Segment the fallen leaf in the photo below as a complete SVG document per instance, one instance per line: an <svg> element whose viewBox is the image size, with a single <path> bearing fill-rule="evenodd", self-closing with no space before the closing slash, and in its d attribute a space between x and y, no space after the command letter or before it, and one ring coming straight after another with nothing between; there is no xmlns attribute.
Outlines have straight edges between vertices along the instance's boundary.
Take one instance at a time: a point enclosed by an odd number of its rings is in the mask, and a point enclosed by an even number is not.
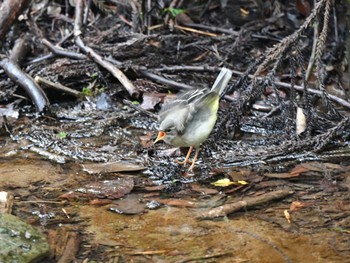
<svg viewBox="0 0 350 263"><path fill-rule="evenodd" d="M287 220L290 225L291 223L291 216L289 212L287 211L289 210L284 210L284 215Z"/></svg>
<svg viewBox="0 0 350 263"><path fill-rule="evenodd" d="M117 161L115 162L100 163L84 164L82 166L84 171L85 171L90 174L99 174L104 173L121 172L134 171L138 171L146 169L146 167L134 163L120 162L122 161Z"/></svg>
<svg viewBox="0 0 350 263"><path fill-rule="evenodd" d="M237 183L231 181L227 178L223 178L225 179L220 179L215 182L211 183L212 185L220 187L226 187L234 184L236 185Z"/></svg>
<svg viewBox="0 0 350 263"><path fill-rule="evenodd" d="M307 126L306 119L306 117L304 113L302 108L298 107L297 109L296 120L296 134L299 135L305 131Z"/></svg>
<svg viewBox="0 0 350 263"><path fill-rule="evenodd" d="M176 17L176 22L181 25L192 24L194 23L192 19L184 12L177 14Z"/></svg>
<svg viewBox="0 0 350 263"><path fill-rule="evenodd" d="M309 2L307 1L309 0L296 0L295 2L296 8L302 15L306 17L310 15L311 11L311 6Z"/></svg>
<svg viewBox="0 0 350 263"><path fill-rule="evenodd" d="M127 177L123 178L118 178L114 180L107 180L90 183L74 191L79 192L85 194L90 197L116 199L120 198L131 192L134 187L134 181L132 177Z"/></svg>
<svg viewBox="0 0 350 263"><path fill-rule="evenodd" d="M226 187L232 185L247 185L248 183L246 181L240 180L236 182L230 181L230 179L226 178L222 179L220 179L215 182L211 183L212 185L220 187Z"/></svg>
<svg viewBox="0 0 350 263"><path fill-rule="evenodd" d="M149 148L153 146L154 144L152 139L153 133L149 131L144 135L139 137L140 139L140 144L141 144L143 148Z"/></svg>
<svg viewBox="0 0 350 263"><path fill-rule="evenodd" d="M114 201L113 200L113 205L109 206L109 210L120 214L132 215L145 213L145 204L141 203L140 199L141 199L140 195L134 194L130 194L132 195L129 195L125 198Z"/></svg>
<svg viewBox="0 0 350 263"><path fill-rule="evenodd" d="M204 187L198 184L191 184L191 188L192 190L200 193L206 195L210 195L217 194L218 192L218 190Z"/></svg>
<svg viewBox="0 0 350 263"><path fill-rule="evenodd" d="M144 93L143 96L143 101L141 105L139 106L145 110L153 110L156 105L161 101L161 99L157 94L149 93Z"/></svg>
<svg viewBox="0 0 350 263"><path fill-rule="evenodd" d="M305 205L305 204L299 201L293 201L291 205L289 210L292 211L290 212L296 211L306 206Z"/></svg>
<svg viewBox="0 0 350 263"><path fill-rule="evenodd" d="M304 165L299 165L295 167L290 171L290 175L293 176L298 176L302 173L310 171L310 169L307 169L309 168L302 166Z"/></svg>

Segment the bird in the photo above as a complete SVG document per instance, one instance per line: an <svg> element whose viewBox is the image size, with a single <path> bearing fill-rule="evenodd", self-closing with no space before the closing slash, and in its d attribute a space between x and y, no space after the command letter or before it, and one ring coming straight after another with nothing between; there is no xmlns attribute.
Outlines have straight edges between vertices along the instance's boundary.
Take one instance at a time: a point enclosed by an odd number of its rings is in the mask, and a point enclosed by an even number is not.
<svg viewBox="0 0 350 263"><path fill-rule="evenodd" d="M163 104L161 109L158 114L158 124L159 122L158 136L154 142L163 141L168 144L178 147L190 147L184 161L182 162L176 161L181 164L182 164L186 167L188 163L192 163L188 171L192 172L199 154L200 146L209 136L215 125L217 118L217 114L219 106L219 100L232 75L232 71L224 67L223 66L211 89L203 88L195 89L179 93L175 98ZM195 154L192 161L189 159L194 148L196 149Z"/></svg>

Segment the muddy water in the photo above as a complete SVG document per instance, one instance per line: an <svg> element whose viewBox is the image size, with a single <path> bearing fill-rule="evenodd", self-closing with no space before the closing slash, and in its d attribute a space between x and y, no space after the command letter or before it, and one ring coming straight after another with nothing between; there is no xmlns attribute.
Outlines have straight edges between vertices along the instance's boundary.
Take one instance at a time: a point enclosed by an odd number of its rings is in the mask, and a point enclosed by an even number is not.
<svg viewBox="0 0 350 263"><path fill-rule="evenodd" d="M197 262L204 259L208 262L258 262L262 263L283 262L308 262L346 262L345 258L337 256L328 243L336 236L327 230L322 233L311 235L304 235L300 233L289 233L252 216L241 216L220 221L199 221L194 218L198 211L183 208L165 207L142 215L130 216L114 214L101 207L81 206L80 214L89 219L90 224L86 231L94 234L93 243L111 246L115 248L115 256L121 256L136 262L148 259L154 262Z"/></svg>
<svg viewBox="0 0 350 263"><path fill-rule="evenodd" d="M75 189L88 182L103 180L98 176L92 176L83 172L80 165L72 163L61 165L42 160L34 154L27 154L26 158L10 157L2 158L0 162L0 189L11 192L15 195L14 214L38 226L41 226L32 214L32 210L44 202L46 211L50 212L54 211L56 215L55 219L50 219L44 229L72 229L72 226L80 232L84 241L78 255L78 262L88 259L97 258L106 262L115 262L120 259L129 262L259 262L263 263L282 262L350 262L348 250L344 248L346 254L339 254L334 249L337 245L337 239L345 234L325 228L306 233L302 230L287 231L276 225L260 219L258 215L265 214L264 208L238 213L219 221L197 220L196 217L202 210L194 209L164 206L156 210L147 210L146 213L135 215L122 215L107 210L108 206L102 206L98 207L88 204L86 199L75 199L62 202L59 196ZM285 221L282 210L287 208L285 204L281 207L269 208L277 211L274 215ZM66 211L70 218L68 223L62 208Z"/></svg>

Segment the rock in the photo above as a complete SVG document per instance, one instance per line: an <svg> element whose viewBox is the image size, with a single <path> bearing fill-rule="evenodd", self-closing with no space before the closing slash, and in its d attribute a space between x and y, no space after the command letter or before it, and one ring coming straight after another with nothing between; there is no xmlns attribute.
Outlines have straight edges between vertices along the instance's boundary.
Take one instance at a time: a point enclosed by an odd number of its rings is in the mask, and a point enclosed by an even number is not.
<svg viewBox="0 0 350 263"><path fill-rule="evenodd" d="M9 214L0 214L0 263L11 262L36 262L41 259L45 258L49 253L49 246L45 236L42 234L32 226L24 222L17 217Z"/></svg>

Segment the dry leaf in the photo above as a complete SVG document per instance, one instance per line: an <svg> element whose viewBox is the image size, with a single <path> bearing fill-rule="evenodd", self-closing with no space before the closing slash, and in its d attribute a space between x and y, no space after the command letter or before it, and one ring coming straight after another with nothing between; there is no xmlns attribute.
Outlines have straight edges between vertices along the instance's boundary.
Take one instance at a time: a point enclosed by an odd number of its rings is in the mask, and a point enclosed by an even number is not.
<svg viewBox="0 0 350 263"><path fill-rule="evenodd" d="M90 197L99 198L117 199L122 197L129 193L133 190L134 186L134 181L132 177L127 177L123 178L119 178L112 180L107 180L90 183L80 188L75 190L76 191L84 194Z"/></svg>
<svg viewBox="0 0 350 263"><path fill-rule="evenodd" d="M191 187L192 190L200 193L205 195L209 195L218 194L218 190L204 187L198 184L192 184Z"/></svg>
<svg viewBox="0 0 350 263"><path fill-rule="evenodd" d="M284 215L287 220L290 225L291 223L291 216L289 212L287 211L289 210L284 210Z"/></svg>
<svg viewBox="0 0 350 263"><path fill-rule="evenodd" d="M161 100L160 96L159 96L156 94L148 93L144 93L143 96L143 101L140 107L146 110L153 110L154 108Z"/></svg>
<svg viewBox="0 0 350 263"><path fill-rule="evenodd" d="M290 175L293 176L298 176L302 173L310 171L311 170L306 167L302 165L299 165L295 167L290 171Z"/></svg>
<svg viewBox="0 0 350 263"><path fill-rule="evenodd" d="M309 2L307 1L309 0L296 0L295 2L296 8L302 15L306 17L310 15L311 11L311 7Z"/></svg>
<svg viewBox="0 0 350 263"><path fill-rule="evenodd" d="M293 201L290 207L290 210L291 212L299 210L301 208L305 207L305 204L299 201Z"/></svg>
<svg viewBox="0 0 350 263"><path fill-rule="evenodd" d="M133 163L124 162L120 161L116 161L114 162L101 163L83 164L82 166L84 171L90 174L108 173L119 172L134 171L138 171L146 169L146 167Z"/></svg>
<svg viewBox="0 0 350 263"><path fill-rule="evenodd" d="M153 133L149 131L144 135L139 137L140 139L140 144L141 144L143 148L149 148L153 146L154 144L152 139Z"/></svg>
<svg viewBox="0 0 350 263"><path fill-rule="evenodd" d="M297 109L296 120L296 134L299 135L305 131L306 129L306 125L307 125L306 121L306 117L304 113L302 108L298 107Z"/></svg>

